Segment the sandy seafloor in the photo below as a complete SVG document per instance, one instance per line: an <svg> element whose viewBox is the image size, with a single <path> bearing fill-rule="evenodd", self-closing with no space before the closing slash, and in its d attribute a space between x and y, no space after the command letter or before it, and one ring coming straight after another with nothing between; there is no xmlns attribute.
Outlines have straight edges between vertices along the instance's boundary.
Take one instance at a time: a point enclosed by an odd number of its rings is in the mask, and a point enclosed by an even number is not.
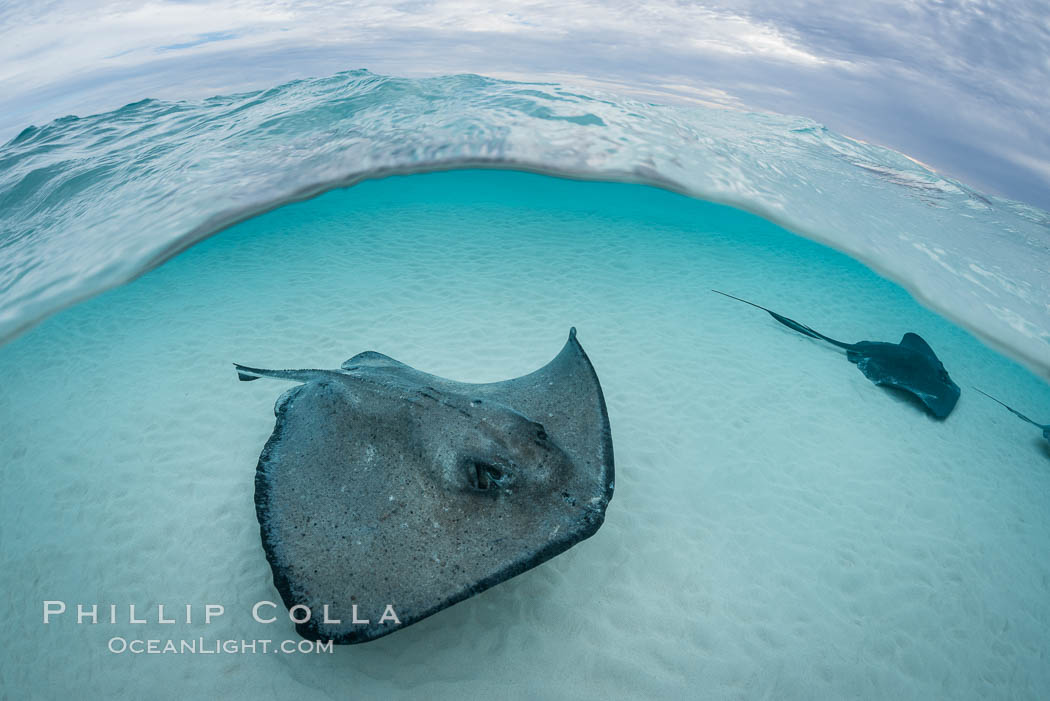
<svg viewBox="0 0 1050 701"><path fill-rule="evenodd" d="M0 604L6 628L0 671L3 698L379 698L1050 699L1050 449L1036 430L970 389L976 384L1039 420L1050 421L1050 387L850 259L743 212L636 185L584 183L510 172L464 171L384 179L282 208L218 234L136 281L60 313L0 350L0 455L5 483L0 493ZM571 325L576 327L606 392L616 456L616 492L600 532L554 560L394 635L327 655L113 655L106 650L109 638L295 639L290 622L259 626L248 611L256 600L278 600L260 542L253 501L254 466L273 425L272 404L286 384L237 382L232 361L270 367L333 367L360 351L374 349L428 372L464 381L494 381L524 374L546 363L560 348ZM892 340L916 330L930 342L964 392L952 417L939 423L900 398L871 384L839 351L781 327L766 314L709 292L714 287L752 299L841 340ZM228 612L211 626L109 623L74 625L71 614L43 626L42 601L136 604L155 622L158 605L222 603Z"/></svg>

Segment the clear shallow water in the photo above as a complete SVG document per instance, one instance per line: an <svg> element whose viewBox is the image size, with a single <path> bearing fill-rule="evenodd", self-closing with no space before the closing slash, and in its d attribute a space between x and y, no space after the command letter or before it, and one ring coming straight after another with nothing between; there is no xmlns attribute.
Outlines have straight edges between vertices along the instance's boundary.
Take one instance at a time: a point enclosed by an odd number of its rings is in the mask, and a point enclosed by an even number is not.
<svg viewBox="0 0 1050 701"><path fill-rule="evenodd" d="M576 182L514 172L461 171L371 181L254 218L200 244L139 279L56 315L0 349L5 386L0 402L5 489L0 494L2 612L12 631L0 668L5 687L20 695L157 696L285 697L310 693L330 697L501 697L916 698L1046 698L1050 616L1050 452L1036 430L968 389L975 383L1034 415L1050 406L1050 387L1024 368L987 348L855 261L741 211L637 185ZM230 362L329 367L371 348L438 375L476 382L517 376L549 361L572 324L595 365L608 401L617 461L617 492L599 534L552 561L395 635L323 656L113 656L104 650L109 637L290 638L293 628L258 626L247 613L254 601L276 597L259 540L252 495L255 462L273 424L274 383L238 383ZM782 328L765 314L713 294L712 286L753 298L837 338L895 339L914 329L930 342L964 391L954 414L940 423L870 383L835 350ZM154 619L159 604L223 602L230 613L210 626L40 624L40 601L136 602Z"/></svg>
<svg viewBox="0 0 1050 701"><path fill-rule="evenodd" d="M554 83L515 83L467 75L421 80L393 79L358 70L322 79L296 81L263 91L190 102L144 100L107 114L65 118L23 132L0 150L0 339L8 339L67 304L126 281L236 220L298 198L389 171L418 171L469 164L525 168L584 177L653 183L762 214L803 235L845 251L908 288L920 300L1047 376L1050 370L1050 214L1033 208L984 196L893 151L842 137L807 119L717 109L661 107L589 91L586 95Z"/></svg>

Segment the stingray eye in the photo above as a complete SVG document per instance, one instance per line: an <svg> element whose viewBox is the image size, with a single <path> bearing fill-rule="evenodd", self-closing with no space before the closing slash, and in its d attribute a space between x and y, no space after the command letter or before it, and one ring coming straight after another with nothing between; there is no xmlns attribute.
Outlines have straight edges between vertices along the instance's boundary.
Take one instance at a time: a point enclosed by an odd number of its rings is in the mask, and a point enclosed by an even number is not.
<svg viewBox="0 0 1050 701"><path fill-rule="evenodd" d="M481 491L497 490L503 488L508 481L508 474L496 466L483 461L475 460L468 463L467 477L471 487L476 490Z"/></svg>
<svg viewBox="0 0 1050 701"><path fill-rule="evenodd" d="M950 383L950 378L946 370L942 368L939 373L939 377L943 383Z"/></svg>

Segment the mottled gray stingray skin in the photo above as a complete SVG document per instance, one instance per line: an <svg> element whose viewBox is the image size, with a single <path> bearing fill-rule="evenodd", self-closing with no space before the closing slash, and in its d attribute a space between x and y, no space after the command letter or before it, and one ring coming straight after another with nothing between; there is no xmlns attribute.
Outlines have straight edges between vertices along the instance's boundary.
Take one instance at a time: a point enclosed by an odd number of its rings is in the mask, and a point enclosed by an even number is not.
<svg viewBox="0 0 1050 701"><path fill-rule="evenodd" d="M891 387L906 391L917 397L931 414L939 419L945 419L953 410L960 395L960 388L954 382L930 346L917 334L909 332L904 335L899 343L865 341L849 344L828 337L799 322L795 321L754 303L717 290L712 291L765 311L782 324L809 337L825 341L846 350L847 359L858 366L862 373L875 384Z"/></svg>
<svg viewBox="0 0 1050 701"><path fill-rule="evenodd" d="M993 396L983 391L978 388L974 387L975 390L1004 407L1016 416L1042 430L1043 438L1050 444L1050 424L1040 424L1019 412Z"/></svg>
<svg viewBox="0 0 1050 701"><path fill-rule="evenodd" d="M597 532L614 489L613 449L604 398L596 375L572 328L562 351L545 367L517 379L487 384L459 383L424 373L374 351L357 354L336 370L263 370L237 365L241 380L271 377L303 383L285 392L275 404L276 425L258 461L255 498L263 545L285 606L308 605L312 618L296 627L303 638L348 643L366 642L398 630L540 564ZM379 621L389 603L400 621ZM323 622L324 604L341 624ZM353 624L354 605L359 619L369 624Z"/></svg>

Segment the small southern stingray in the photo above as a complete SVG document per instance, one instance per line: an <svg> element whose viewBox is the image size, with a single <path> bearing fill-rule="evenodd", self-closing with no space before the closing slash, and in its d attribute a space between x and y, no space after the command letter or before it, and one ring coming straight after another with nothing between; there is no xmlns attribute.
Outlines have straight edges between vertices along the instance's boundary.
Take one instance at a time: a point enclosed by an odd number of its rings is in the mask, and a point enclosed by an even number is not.
<svg viewBox="0 0 1050 701"><path fill-rule="evenodd" d="M1050 444L1050 424L1043 425L1038 423L1019 412L998 399L975 387L975 390L1004 407L1019 418L1033 425L1042 430L1042 434L1045 440Z"/></svg>
<svg viewBox="0 0 1050 701"><path fill-rule="evenodd" d="M873 383L906 391L918 398L932 415L940 419L946 418L954 408L960 395L960 388L953 382L945 368L932 349L918 334L906 332L899 343L865 341L849 344L828 337L807 326L754 303L717 290L711 290L723 295L765 311L781 324L812 338L825 341L845 350L847 359L858 366L862 373Z"/></svg>
<svg viewBox="0 0 1050 701"><path fill-rule="evenodd" d="M516 379L486 384L460 383L424 373L374 351L357 354L335 370L265 370L236 365L241 381L268 377L299 382L275 402L276 425L260 456L256 476L255 503L264 548L277 587L303 638L348 643L366 642L400 629L544 562L598 531L613 492L614 467L610 428L599 380L573 329L560 353L542 369Z"/></svg>

